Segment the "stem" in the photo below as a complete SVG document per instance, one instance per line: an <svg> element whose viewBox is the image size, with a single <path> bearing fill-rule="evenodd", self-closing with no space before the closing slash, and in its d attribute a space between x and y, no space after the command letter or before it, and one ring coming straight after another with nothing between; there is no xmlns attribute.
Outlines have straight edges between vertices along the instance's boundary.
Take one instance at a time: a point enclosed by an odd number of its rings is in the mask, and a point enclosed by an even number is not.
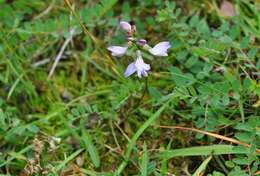
<svg viewBox="0 0 260 176"><path fill-rule="evenodd" d="M148 77L146 77L145 82L145 87L144 87L142 95L138 102L133 108L134 109L138 108L140 105L146 93L147 91L148 93Z"/></svg>
<svg viewBox="0 0 260 176"><path fill-rule="evenodd" d="M126 151L124 160L120 165L116 171L115 175L118 176L119 176L127 165L131 155L132 151L135 146L136 142L143 132L156 120L168 105L169 100L157 110L155 114L154 114L146 121L145 122L137 131L132 138L128 144L127 151Z"/></svg>

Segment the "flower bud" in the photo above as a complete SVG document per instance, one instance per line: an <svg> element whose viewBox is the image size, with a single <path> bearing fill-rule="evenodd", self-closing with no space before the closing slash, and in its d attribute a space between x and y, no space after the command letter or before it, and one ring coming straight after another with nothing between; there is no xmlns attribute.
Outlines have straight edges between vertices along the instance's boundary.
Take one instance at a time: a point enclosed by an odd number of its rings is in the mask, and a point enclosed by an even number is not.
<svg viewBox="0 0 260 176"><path fill-rule="evenodd" d="M141 46L143 46L148 43L147 42L145 39L141 39L137 41L137 44Z"/></svg>
<svg viewBox="0 0 260 176"><path fill-rule="evenodd" d="M132 28L130 24L129 23L125 21L121 21L120 23L120 27L124 30L128 32L131 32Z"/></svg>

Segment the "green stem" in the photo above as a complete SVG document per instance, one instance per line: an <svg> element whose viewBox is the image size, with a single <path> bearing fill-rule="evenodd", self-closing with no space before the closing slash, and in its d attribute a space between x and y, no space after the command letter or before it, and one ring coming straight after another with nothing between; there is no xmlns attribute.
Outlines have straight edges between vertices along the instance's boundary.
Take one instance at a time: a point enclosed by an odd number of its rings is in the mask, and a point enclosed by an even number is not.
<svg viewBox="0 0 260 176"><path fill-rule="evenodd" d="M145 86L141 97L138 102L134 107L133 109L137 109L140 105L148 89L148 77L146 77L145 82Z"/></svg>
<svg viewBox="0 0 260 176"><path fill-rule="evenodd" d="M125 156L126 156L124 160L120 165L116 171L115 175L119 176L127 165L131 155L131 153L135 145L137 140L146 129L156 120L168 105L168 102L167 102L159 108L156 112L156 113L151 116L137 131L132 138L128 144L127 150Z"/></svg>

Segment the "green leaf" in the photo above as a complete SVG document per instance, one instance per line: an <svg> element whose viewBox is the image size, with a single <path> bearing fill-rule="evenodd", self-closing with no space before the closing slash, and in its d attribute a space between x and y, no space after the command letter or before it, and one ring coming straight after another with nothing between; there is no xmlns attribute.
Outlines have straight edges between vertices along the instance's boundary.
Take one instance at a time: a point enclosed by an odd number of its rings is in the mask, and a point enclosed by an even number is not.
<svg viewBox="0 0 260 176"><path fill-rule="evenodd" d="M240 45L241 49L244 49L248 47L250 41L250 37L249 36L245 36L244 38L243 36L241 43L240 41Z"/></svg>
<svg viewBox="0 0 260 176"><path fill-rule="evenodd" d="M89 154L92 161L95 166L95 167L99 167L100 165L100 158L97 150L92 141L92 138L90 134L84 129L82 129L82 134L81 138L84 143Z"/></svg>
<svg viewBox="0 0 260 176"><path fill-rule="evenodd" d="M258 51L258 48L256 47L251 48L248 52L248 56L250 59L254 59Z"/></svg>
<svg viewBox="0 0 260 176"><path fill-rule="evenodd" d="M206 36L209 36L210 32L210 30L207 23L205 19L201 19L199 23L197 23L196 28L197 31L202 34Z"/></svg>
<svg viewBox="0 0 260 176"><path fill-rule="evenodd" d="M236 166L235 165L232 161L226 161L225 164L228 168L232 168Z"/></svg>
<svg viewBox="0 0 260 176"><path fill-rule="evenodd" d="M242 165L248 165L249 163L248 159L246 158L234 158L232 161L237 164Z"/></svg>
<svg viewBox="0 0 260 176"><path fill-rule="evenodd" d="M87 25L89 22L89 20L94 19L97 21L101 19L111 8L116 4L118 0L101 0L100 2L96 4L92 7L86 7L82 10L81 14L82 13L83 20Z"/></svg>
<svg viewBox="0 0 260 176"><path fill-rule="evenodd" d="M248 142L248 143L252 141L253 135L253 134L248 132L244 132L242 133L236 133L235 136L237 139L241 141Z"/></svg>
<svg viewBox="0 0 260 176"><path fill-rule="evenodd" d="M184 74L180 69L176 67L172 67L170 70L171 74L172 74L172 78L175 82L177 86L182 86L186 87L194 83L195 81L196 83L196 80L192 74L188 73Z"/></svg>
<svg viewBox="0 0 260 176"><path fill-rule="evenodd" d="M233 40L237 39L240 35L240 29L239 25L234 25L234 27L233 25L229 31L229 35Z"/></svg>
<svg viewBox="0 0 260 176"><path fill-rule="evenodd" d="M174 157L178 157L183 156L181 157L188 156L193 156L210 155L214 155L233 154L241 154L246 152L244 151L237 151L233 150L233 147L235 146L229 145L212 145L208 146L205 146L191 147L179 149L167 150L163 152L160 156L160 157L169 159Z"/></svg>
<svg viewBox="0 0 260 176"><path fill-rule="evenodd" d="M148 168L149 158L146 144L145 142L143 145L143 153L142 153L140 166L141 172L141 176L147 176L148 174Z"/></svg>
<svg viewBox="0 0 260 176"><path fill-rule="evenodd" d="M194 56L190 57L185 63L185 67L190 68L195 65L198 61L198 57Z"/></svg>

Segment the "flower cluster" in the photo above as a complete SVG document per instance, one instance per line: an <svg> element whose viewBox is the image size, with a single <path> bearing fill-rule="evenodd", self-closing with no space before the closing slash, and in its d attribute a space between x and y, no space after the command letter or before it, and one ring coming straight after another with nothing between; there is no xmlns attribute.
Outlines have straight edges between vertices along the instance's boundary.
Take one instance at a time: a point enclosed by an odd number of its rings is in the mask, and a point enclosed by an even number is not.
<svg viewBox="0 0 260 176"><path fill-rule="evenodd" d="M120 46L111 46L107 48L110 51L112 56L120 57L124 55L129 47L133 46L137 48L136 55L137 57L135 61L128 65L127 69L125 70L124 77L128 77L137 71L137 75L140 79L143 75L144 77L148 76L148 73L147 73L150 69L150 65L145 63L143 60L141 53L141 49L147 51L153 55L156 56L168 56L167 51L171 46L169 42L168 41L164 41L157 44L153 47L150 47L145 39L136 39L135 36L136 29L135 25L131 25L130 23L124 21L120 21L120 28L127 32L126 36L128 41L128 46L124 47Z"/></svg>

